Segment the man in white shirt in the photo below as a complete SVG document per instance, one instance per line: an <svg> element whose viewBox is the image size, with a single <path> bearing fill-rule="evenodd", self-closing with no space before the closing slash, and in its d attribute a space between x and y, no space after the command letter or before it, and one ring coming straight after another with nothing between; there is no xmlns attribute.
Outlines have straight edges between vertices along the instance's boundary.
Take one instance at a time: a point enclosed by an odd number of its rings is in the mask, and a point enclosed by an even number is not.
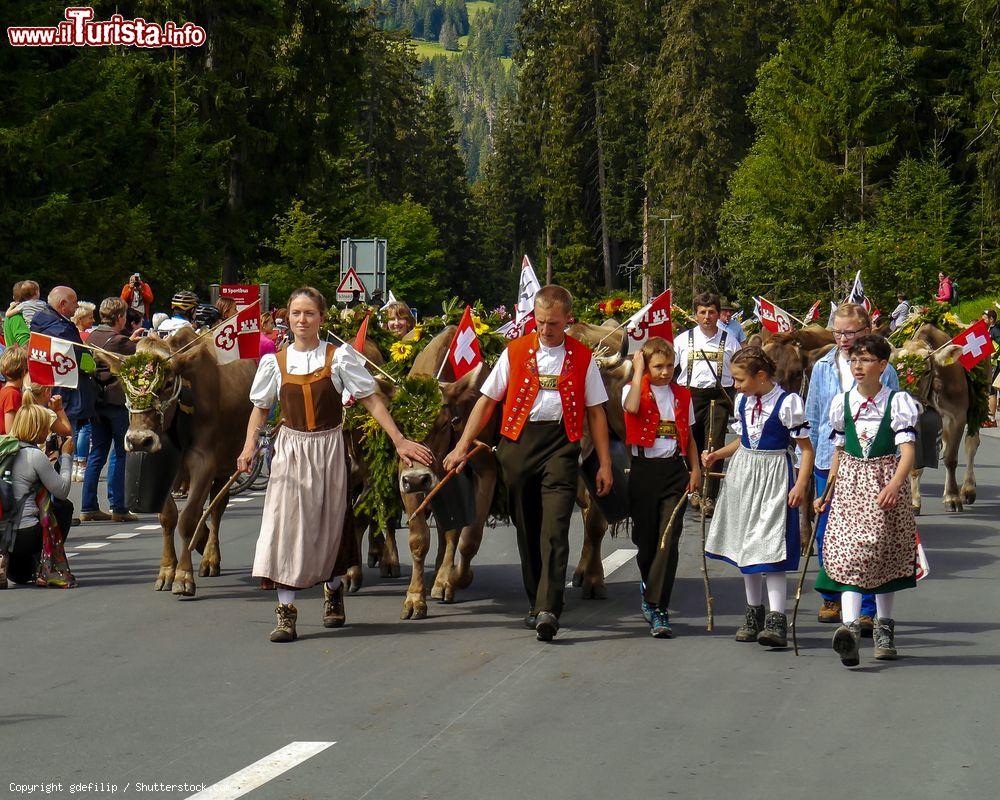
<svg viewBox="0 0 1000 800"><path fill-rule="evenodd" d="M608 427L603 404L609 399L592 353L583 343L565 335L573 302L569 291L553 284L539 290L533 299L537 331L510 342L482 388L482 395L473 409L460 440L444 460L444 469L463 468L472 443L490 421L499 403L502 407L497 457L510 495L525 588L531 606L524 620L541 641L550 641L558 632L569 552L568 533L576 498L583 427L585 418L601 465L595 480L599 496L610 492L612 480Z"/></svg>
<svg viewBox="0 0 1000 800"><path fill-rule="evenodd" d="M733 406L732 390L733 380L730 370L731 359L740 348L740 343L719 325L721 303L718 294L705 292L695 296L693 303L697 326L679 335L675 340L677 368L677 382L691 390L695 419L692 429L699 452L705 451L710 443L715 449L724 445L725 431ZM706 517L712 515L719 487L718 479L708 478L705 498L692 499L693 507L704 500ZM712 415L712 401L715 401L715 411ZM722 461L716 470L723 471Z"/></svg>

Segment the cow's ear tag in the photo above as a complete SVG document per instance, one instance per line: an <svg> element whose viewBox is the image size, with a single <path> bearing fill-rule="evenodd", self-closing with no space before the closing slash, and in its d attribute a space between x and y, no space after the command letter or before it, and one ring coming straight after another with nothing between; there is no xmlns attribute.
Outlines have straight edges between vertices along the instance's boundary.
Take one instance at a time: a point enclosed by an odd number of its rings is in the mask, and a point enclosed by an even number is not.
<svg viewBox="0 0 1000 800"><path fill-rule="evenodd" d="M954 357L948 357L944 362L944 366L949 366L953 365L957 363L957 359Z"/></svg>

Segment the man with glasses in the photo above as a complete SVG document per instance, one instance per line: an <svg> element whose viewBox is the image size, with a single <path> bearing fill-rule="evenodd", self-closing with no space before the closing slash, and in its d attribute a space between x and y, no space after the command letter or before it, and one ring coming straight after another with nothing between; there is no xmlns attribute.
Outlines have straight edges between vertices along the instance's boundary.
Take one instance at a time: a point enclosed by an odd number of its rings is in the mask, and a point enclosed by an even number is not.
<svg viewBox="0 0 1000 800"><path fill-rule="evenodd" d="M806 401L806 416L810 424L810 434L816 453L814 471L817 497L825 489L834 450L829 415L831 405L835 397L851 390L856 383L852 374L848 352L858 337L871 333L871 320L863 306L846 302L838 307L832 318L832 326L836 347L816 362L812 369ZM841 620L839 592L821 592L823 600L818 616L820 622L837 623ZM874 595L863 595L860 622L863 635L872 636L875 612ZM898 376L890 364L881 375L881 383L893 390L899 390ZM822 565L822 544L827 515L825 511L819 518L816 537L818 558Z"/></svg>

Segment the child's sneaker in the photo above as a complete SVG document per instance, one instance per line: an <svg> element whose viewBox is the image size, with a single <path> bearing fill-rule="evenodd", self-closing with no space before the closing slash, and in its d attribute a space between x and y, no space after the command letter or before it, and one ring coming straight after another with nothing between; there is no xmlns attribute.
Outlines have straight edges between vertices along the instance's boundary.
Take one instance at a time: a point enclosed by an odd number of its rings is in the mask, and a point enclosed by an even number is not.
<svg viewBox="0 0 1000 800"><path fill-rule="evenodd" d="M764 625L764 630L757 636L757 642L765 647L783 648L787 646L787 616L783 613L772 611L767 614Z"/></svg>
<svg viewBox="0 0 1000 800"><path fill-rule="evenodd" d="M644 582L640 581L640 586L641 608L644 618L648 624L652 624L654 607L645 600L645 592L646 586Z"/></svg>
<svg viewBox="0 0 1000 800"><path fill-rule="evenodd" d="M653 637L658 638L672 638L672 631L669 622L669 615L667 609L653 608L652 613L651 626L650 630Z"/></svg>
<svg viewBox="0 0 1000 800"><path fill-rule="evenodd" d="M893 660L898 657L894 642L894 620L890 618L884 618L876 617L874 623L874 630L873 635L875 647L875 659L880 660Z"/></svg>
<svg viewBox="0 0 1000 800"><path fill-rule="evenodd" d="M860 657L859 649L860 643L860 632L859 623L855 621L849 625L841 625L835 633L832 642L834 651L840 656L843 665L851 667L859 665Z"/></svg>
<svg viewBox="0 0 1000 800"><path fill-rule="evenodd" d="M746 607L744 624L737 631L735 637L736 641L741 642L756 642L760 633L764 629L765 616L764 605L755 606L747 605Z"/></svg>

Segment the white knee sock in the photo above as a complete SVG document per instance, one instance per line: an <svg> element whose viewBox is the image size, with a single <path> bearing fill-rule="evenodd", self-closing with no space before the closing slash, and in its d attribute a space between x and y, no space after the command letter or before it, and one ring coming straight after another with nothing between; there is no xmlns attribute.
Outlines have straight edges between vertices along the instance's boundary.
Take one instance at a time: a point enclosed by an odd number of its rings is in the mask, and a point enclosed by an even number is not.
<svg viewBox="0 0 1000 800"><path fill-rule="evenodd" d="M326 582L326 587L331 591L335 591L341 586L342 580L340 576L338 576Z"/></svg>
<svg viewBox="0 0 1000 800"><path fill-rule="evenodd" d="M877 612L877 616L882 619L892 619L893 606L894 602L894 593L881 593L875 595L876 606Z"/></svg>
<svg viewBox="0 0 1000 800"><path fill-rule="evenodd" d="M763 576L759 573L744 574L745 589L748 605L755 606L759 606L763 604Z"/></svg>
<svg viewBox="0 0 1000 800"><path fill-rule="evenodd" d="M296 590L286 589L277 589L278 603L285 605L293 604L296 596Z"/></svg>
<svg viewBox="0 0 1000 800"><path fill-rule="evenodd" d="M847 625L858 620L861 611L862 595L856 592L850 592L844 591L841 596L841 613L843 625Z"/></svg>
<svg viewBox="0 0 1000 800"><path fill-rule="evenodd" d="M786 572L776 572L774 573L764 573L767 590L769 607L770 611L785 614L786 609L787 587Z"/></svg>

